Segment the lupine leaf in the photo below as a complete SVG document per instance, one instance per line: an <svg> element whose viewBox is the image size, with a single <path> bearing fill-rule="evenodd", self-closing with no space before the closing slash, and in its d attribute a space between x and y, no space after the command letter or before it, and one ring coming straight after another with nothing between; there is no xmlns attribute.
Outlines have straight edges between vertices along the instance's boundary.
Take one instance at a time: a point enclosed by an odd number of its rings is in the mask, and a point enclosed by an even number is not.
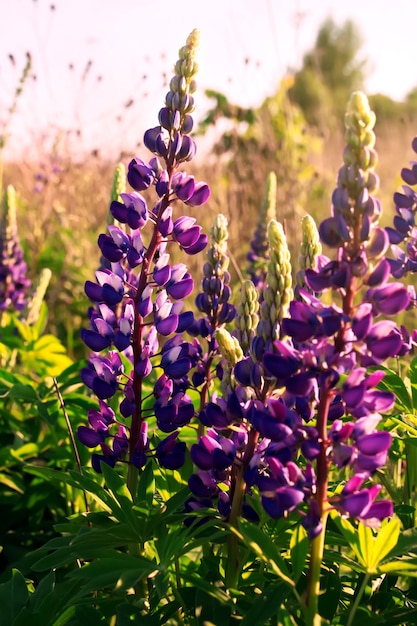
<svg viewBox="0 0 417 626"><path fill-rule="evenodd" d="M0 615L0 626L10 626L13 624L16 617L26 604L29 595L24 577L20 571L16 569L13 569L12 576L7 582L0 585L0 604L1 608Z"/></svg>
<svg viewBox="0 0 417 626"><path fill-rule="evenodd" d="M143 578L157 573L159 569L156 563L141 557L131 556L121 552L118 557L108 558L99 558L69 573L69 576L74 579L85 581L82 591L83 594L87 593L96 589L102 589L106 587L117 588L119 590L130 588Z"/></svg>
<svg viewBox="0 0 417 626"><path fill-rule="evenodd" d="M417 408L417 356L410 362L410 368L408 374L410 380L413 404L413 408Z"/></svg>
<svg viewBox="0 0 417 626"><path fill-rule="evenodd" d="M297 583L303 571L309 549L309 543L306 531L299 523L294 529L291 536L290 545L292 572L292 576Z"/></svg>
<svg viewBox="0 0 417 626"><path fill-rule="evenodd" d="M55 574L52 570L42 579L36 588L33 594L29 597L28 607L31 611L35 612L39 610L42 604L50 593L52 592L55 586Z"/></svg>
<svg viewBox="0 0 417 626"><path fill-rule="evenodd" d="M154 497L155 487L155 483L153 469L153 464L151 460L147 462L140 475L138 486L137 495L137 500L139 504L146 503L151 507Z"/></svg>
<svg viewBox="0 0 417 626"><path fill-rule="evenodd" d="M374 549L374 539L373 534L371 529L363 524L364 523L359 523L358 528L358 539L359 543L357 551L355 550L358 560L363 564L367 571L374 571L374 559L373 555Z"/></svg>
<svg viewBox="0 0 417 626"><path fill-rule="evenodd" d="M400 534L400 526L401 526L399 518L395 517L386 522L383 522L374 540L373 551L373 560L374 562L373 567L377 567L383 562L385 558L396 545Z"/></svg>
<svg viewBox="0 0 417 626"><path fill-rule="evenodd" d="M255 624L265 624L269 618L277 614L280 605L285 602L290 592L288 586L282 581L278 581L277 583L269 585L269 586L262 590L262 594L251 603L251 608L245 614L241 624L243 626L252 626Z"/></svg>
<svg viewBox="0 0 417 626"><path fill-rule="evenodd" d="M401 376L390 370L379 365L377 369L385 371L385 375L378 385L379 388L390 391L395 394L396 405L402 409L411 412L413 411L413 402L409 392Z"/></svg>
<svg viewBox="0 0 417 626"><path fill-rule="evenodd" d="M295 583L291 578L286 564L274 542L259 528L253 524L241 522L240 527L240 532L235 529L231 529L243 542L246 546L254 552L258 558L265 562L269 566L272 571L290 586L294 587Z"/></svg>

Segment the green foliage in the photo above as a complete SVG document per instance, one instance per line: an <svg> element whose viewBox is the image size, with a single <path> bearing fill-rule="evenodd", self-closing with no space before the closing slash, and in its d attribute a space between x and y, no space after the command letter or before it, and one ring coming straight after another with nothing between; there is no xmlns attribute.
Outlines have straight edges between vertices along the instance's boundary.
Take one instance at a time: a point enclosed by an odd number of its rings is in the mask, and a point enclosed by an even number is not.
<svg viewBox="0 0 417 626"><path fill-rule="evenodd" d="M324 22L319 31L314 46L311 51L304 55L302 68L294 74L294 85L290 91L290 97L292 101L300 106L308 122L323 129L333 126L336 120L340 122L343 118L345 107L351 92L363 88L365 73L366 62L357 58L362 42L357 26L349 20L339 27L331 17Z"/></svg>

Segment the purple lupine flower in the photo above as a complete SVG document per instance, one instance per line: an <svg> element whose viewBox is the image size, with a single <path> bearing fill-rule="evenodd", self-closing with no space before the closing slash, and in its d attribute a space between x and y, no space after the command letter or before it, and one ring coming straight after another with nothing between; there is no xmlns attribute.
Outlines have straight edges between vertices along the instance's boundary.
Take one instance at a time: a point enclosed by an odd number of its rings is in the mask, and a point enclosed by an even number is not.
<svg viewBox="0 0 417 626"><path fill-rule="evenodd" d="M27 275L27 266L24 260L23 250L22 250L18 233L16 215L16 194L14 189L10 184L5 190L3 202L4 212L1 222L0 237L0 310L21 311L24 309L27 303L27 298L31 283Z"/></svg>
<svg viewBox="0 0 417 626"><path fill-rule="evenodd" d="M110 211L115 223L108 226L108 233L99 235L98 243L102 256L102 266L96 273L96 282L86 281L85 292L93 305L90 315L90 328L82 330L82 339L93 353L81 375L83 381L101 401L115 397L112 401L126 424L119 423L117 433L103 427L80 427L80 440L91 447L95 444L101 446L101 454L94 453L92 466L99 470L100 460L112 465L123 456L137 468L142 467L150 455L166 467L177 468L183 464L185 457L185 445L177 439L178 429L190 422L195 412L191 399L185 393L189 385L188 373L196 363L197 347L182 338L181 333L194 323L193 313L184 310L184 301L194 289L192 277L183 263L171 264L167 244L175 241L186 254L195 254L206 246L207 238L193 217L174 217L174 207L179 205L202 206L210 196L208 185L179 170L179 165L191 159L195 152L195 143L189 136L192 129L193 96L197 66L194 59L198 40L198 31L193 31L180 53L165 101L158 117L159 125L145 132L144 141L146 147L155 155L148 161L138 158L133 159L128 166L127 179L134 191L128 193L122 190L112 196ZM155 386L155 413L158 426L163 433L172 433L152 450L149 444L145 417L153 413L145 399L144 381L156 367L161 367L164 372ZM156 196L152 209L148 195L153 188Z"/></svg>
<svg viewBox="0 0 417 626"><path fill-rule="evenodd" d="M210 500L231 523L237 525L236 506L232 506L234 494L258 489L264 509L274 518L299 512L311 540L323 532L327 506L333 506L364 521L370 517L381 519L392 512L392 505L383 501L375 502L380 487L346 486L342 496L327 503L328 463L332 462L336 468L350 467L354 477L369 479L385 463L391 442L390 434L377 429L382 413L392 410L394 395L376 388L384 374L381 370L368 374L367 368L405 351L410 342L406 334L385 316L394 315L408 307L410 293L403 285L389 282L388 265L384 257L388 245L387 234L377 225L382 206L372 195L379 181L373 170L376 160L373 148L373 116L362 94L353 94L346 118L347 146L332 201L332 215L324 220L319 229L322 242L337 250L334 260L319 254L315 263L305 269L305 288L298 289L296 301L291 301L290 277L282 292L284 277L290 276L288 256L279 228L272 229L271 245L277 246L270 258L260 324L247 353L233 368L236 385L228 398L218 398L206 405L199 418L210 430L210 439L204 434L192 449L192 457L199 471L188 483L197 501ZM235 460L218 474L212 458L222 439L235 443ZM204 293L198 296L197 306L207 314L211 309L210 290L217 283L206 280ZM327 304L312 294L331 290L337 295L340 306Z"/></svg>

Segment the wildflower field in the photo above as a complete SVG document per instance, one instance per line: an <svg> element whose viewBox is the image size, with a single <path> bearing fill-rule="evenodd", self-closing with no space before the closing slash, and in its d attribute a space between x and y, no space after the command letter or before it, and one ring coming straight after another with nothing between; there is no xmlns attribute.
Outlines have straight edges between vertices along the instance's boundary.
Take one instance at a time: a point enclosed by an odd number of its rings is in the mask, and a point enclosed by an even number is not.
<svg viewBox="0 0 417 626"><path fill-rule="evenodd" d="M326 156L319 135L305 134L301 112L288 101L288 82L258 115L273 121L274 137L256 136L248 110L229 110L216 92L217 106L201 125L210 125L218 112L250 125L246 134L225 134L203 166L193 160L202 130L195 127L199 32L194 30L180 49L162 108L155 114L155 126L146 131L138 155L113 164L72 165L70 182L65 161L52 152L32 181L14 164L5 164L1 179L0 288L0 626L150 625L229 626L409 625L417 623L417 542L415 501L417 480L417 296L412 282L417 269L417 136L399 137L404 156L397 172L384 160L385 199L381 202L375 114L364 92L353 91L346 105L339 153ZM252 157L256 150L265 157L257 164Z"/></svg>

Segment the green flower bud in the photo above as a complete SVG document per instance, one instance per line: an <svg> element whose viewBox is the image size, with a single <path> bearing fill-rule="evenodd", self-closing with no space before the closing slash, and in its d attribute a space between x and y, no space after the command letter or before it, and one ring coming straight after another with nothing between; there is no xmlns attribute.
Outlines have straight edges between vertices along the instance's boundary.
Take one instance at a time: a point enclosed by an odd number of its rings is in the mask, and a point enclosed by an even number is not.
<svg viewBox="0 0 417 626"><path fill-rule="evenodd" d="M252 281L247 280L242 283L240 294L240 299L237 308L238 313L235 319L235 334L245 355L249 352L252 340L255 334L259 319L259 304L258 293Z"/></svg>
<svg viewBox="0 0 417 626"><path fill-rule="evenodd" d="M118 163L114 171L113 179L113 183L111 191L111 201L120 201L120 194L126 192L126 171L125 167L123 163Z"/></svg>
<svg viewBox="0 0 417 626"><path fill-rule="evenodd" d="M266 280L266 285L263 290L263 302L260 309L260 321L257 328L257 335L262 337L268 346L279 337L281 320L288 315L289 305L293 298L291 257L282 225L275 220L271 220L268 226L269 258Z"/></svg>
<svg viewBox="0 0 417 626"><path fill-rule="evenodd" d="M37 282L34 287L34 292L31 298L28 302L26 320L28 324L35 324L39 318L41 307L45 297L52 275L52 271L48 268L43 268Z"/></svg>

